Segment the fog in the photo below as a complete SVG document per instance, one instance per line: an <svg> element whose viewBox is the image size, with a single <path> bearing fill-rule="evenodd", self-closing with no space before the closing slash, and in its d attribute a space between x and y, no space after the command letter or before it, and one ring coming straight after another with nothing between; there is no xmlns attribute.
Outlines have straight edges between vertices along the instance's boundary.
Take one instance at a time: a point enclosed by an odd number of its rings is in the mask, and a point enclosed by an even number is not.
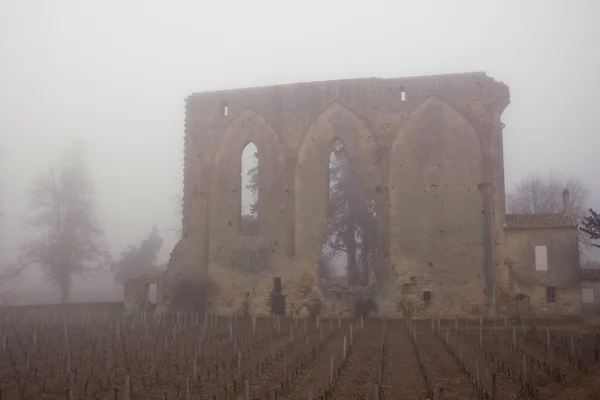
<svg viewBox="0 0 600 400"><path fill-rule="evenodd" d="M181 223L174 198L182 189L184 100L192 92L320 80L371 77L383 78L482 70L511 87L511 104L503 114L506 188L531 172L556 172L581 178L592 191L592 206L600 207L599 159L600 63L600 2L594 1L380 1L186 1L131 1L1 0L0 7L0 171L2 215L0 219L0 264L15 261L18 246L29 236L21 221L28 209L28 191L35 173L51 165L74 138L83 138L89 146L89 167L94 179L98 212L114 257L148 233L157 224L165 240L159 261L166 262L177 238L172 229ZM75 285L72 301L119 298L122 289L111 284L111 276L89 278ZM40 295L41 275L34 269L18 282ZM43 301L57 301L56 290L50 287Z"/></svg>

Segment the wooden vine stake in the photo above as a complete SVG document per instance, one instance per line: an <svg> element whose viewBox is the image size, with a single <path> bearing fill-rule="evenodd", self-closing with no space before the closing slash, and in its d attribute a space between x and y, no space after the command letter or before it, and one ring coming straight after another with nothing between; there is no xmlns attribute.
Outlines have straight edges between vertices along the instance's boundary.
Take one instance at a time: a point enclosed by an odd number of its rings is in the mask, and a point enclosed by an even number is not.
<svg viewBox="0 0 600 400"><path fill-rule="evenodd" d="M330 358L330 386L333 386L333 375L334 359L333 354Z"/></svg>
<svg viewBox="0 0 600 400"><path fill-rule="evenodd" d="M125 400L130 400L130 378L128 374L126 374L125 379Z"/></svg>
<svg viewBox="0 0 600 400"><path fill-rule="evenodd" d="M74 400L74 394L75 378L75 374L72 372L71 371L69 382L69 400Z"/></svg>

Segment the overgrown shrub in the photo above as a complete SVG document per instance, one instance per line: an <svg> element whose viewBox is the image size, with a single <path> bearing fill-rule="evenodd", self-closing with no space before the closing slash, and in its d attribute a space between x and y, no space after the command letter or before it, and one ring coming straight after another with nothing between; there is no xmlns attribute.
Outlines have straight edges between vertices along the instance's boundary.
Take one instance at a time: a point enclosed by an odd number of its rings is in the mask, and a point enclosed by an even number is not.
<svg viewBox="0 0 600 400"><path fill-rule="evenodd" d="M214 281L206 276L198 279L183 279L177 282L174 286L171 297L171 305L173 309L184 311L195 311L201 313L201 314L207 311L210 307L213 297L216 293L217 287Z"/></svg>
<svg viewBox="0 0 600 400"><path fill-rule="evenodd" d="M243 302L241 306L241 312L242 316L246 317L250 316L250 303L249 299L248 294L247 295Z"/></svg>
<svg viewBox="0 0 600 400"><path fill-rule="evenodd" d="M375 302L370 298L361 298L355 300L354 307L355 317L361 317L366 318L372 312L377 312L377 306Z"/></svg>
<svg viewBox="0 0 600 400"><path fill-rule="evenodd" d="M309 304L307 307L309 315L311 318L315 318L316 316L321 314L322 306L322 302L319 300Z"/></svg>

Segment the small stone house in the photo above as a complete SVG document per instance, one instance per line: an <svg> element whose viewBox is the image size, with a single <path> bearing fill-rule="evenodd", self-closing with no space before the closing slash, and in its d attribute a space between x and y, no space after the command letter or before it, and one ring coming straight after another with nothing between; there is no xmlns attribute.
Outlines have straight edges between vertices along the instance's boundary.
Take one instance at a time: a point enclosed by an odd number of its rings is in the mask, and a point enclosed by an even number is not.
<svg viewBox="0 0 600 400"><path fill-rule="evenodd" d="M154 272L146 273L136 278L126 281L124 285L124 295L125 293L124 305L126 312L145 311L149 311L154 309L156 300L152 301L151 298L156 298L157 285L159 280L160 272L156 271Z"/></svg>
<svg viewBox="0 0 600 400"><path fill-rule="evenodd" d="M581 314L582 292L579 258L578 223L571 210L569 193L567 189L563 193L563 212L547 214L506 214L506 221L504 227L508 256L505 262L508 268L510 290L514 294L513 303L519 314L545 317L577 315Z"/></svg>
<svg viewBox="0 0 600 400"><path fill-rule="evenodd" d="M589 317L596 317L600 316L600 269L586 268L588 269L581 269L581 287L582 309L582 315Z"/></svg>

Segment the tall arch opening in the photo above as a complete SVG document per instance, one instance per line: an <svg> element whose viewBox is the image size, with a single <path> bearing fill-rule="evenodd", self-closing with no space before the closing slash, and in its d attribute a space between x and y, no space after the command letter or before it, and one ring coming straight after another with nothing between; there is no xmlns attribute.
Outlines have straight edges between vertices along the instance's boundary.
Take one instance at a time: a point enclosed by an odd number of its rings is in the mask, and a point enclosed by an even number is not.
<svg viewBox="0 0 600 400"><path fill-rule="evenodd" d="M258 222L259 215L258 211L259 193L259 157L256 145L252 141L244 147L241 156L241 189L240 230L244 233L258 233Z"/></svg>
<svg viewBox="0 0 600 400"><path fill-rule="evenodd" d="M376 281L377 272L379 243L378 238L378 226L375 201L369 190L362 181L352 163L344 143L337 139L330 146L329 157L328 197L327 220L323 244L319 262L319 272L321 279L329 282L352 286L366 286Z"/></svg>

